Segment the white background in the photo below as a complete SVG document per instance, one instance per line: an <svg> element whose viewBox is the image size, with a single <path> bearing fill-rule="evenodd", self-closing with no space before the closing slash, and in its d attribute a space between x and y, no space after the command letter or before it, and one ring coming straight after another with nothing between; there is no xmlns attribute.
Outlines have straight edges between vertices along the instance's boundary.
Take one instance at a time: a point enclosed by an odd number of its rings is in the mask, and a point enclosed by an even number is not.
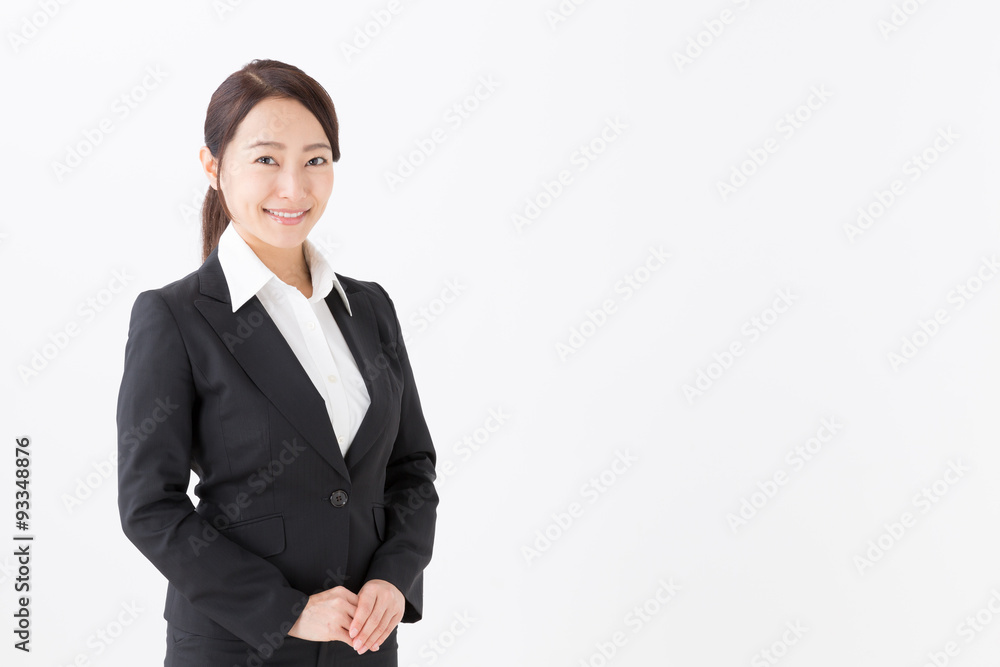
<svg viewBox="0 0 1000 667"><path fill-rule="evenodd" d="M399 309L425 413L438 449L441 498L434 559L426 571L424 619L400 628L400 665L771 665L837 665L925 665L1000 665L1000 561L1000 461L997 414L1000 281L989 267L1000 258L998 231L998 5L985 0L660 2L631 0L556 1L403 1L386 15L387 2L170 2L4 2L3 205L0 232L4 293L0 554L1 663L23 665L162 665L164 580L120 532L115 490L116 404L130 310L136 294L182 277L200 266L200 204L207 186L197 158L208 99L225 77L256 57L295 63L328 88L339 114L342 150L333 196L312 238L332 248L338 273L383 284ZM32 653L14 651L14 438L31 436ZM787 456L819 433L827 440L800 466ZM400 184L388 184L401 160L421 162ZM438 126L446 132L428 155L415 153ZM884 211L878 205L895 179L904 188ZM852 233L861 206L882 214ZM471 110L460 125L445 120L456 103ZM652 247L670 255L665 264L647 263ZM559 194L551 184L564 169L571 179ZM486 432L491 409L508 417ZM642 288L615 291L629 274ZM719 183L741 183L724 198ZM839 424L830 438L822 420Z"/></svg>

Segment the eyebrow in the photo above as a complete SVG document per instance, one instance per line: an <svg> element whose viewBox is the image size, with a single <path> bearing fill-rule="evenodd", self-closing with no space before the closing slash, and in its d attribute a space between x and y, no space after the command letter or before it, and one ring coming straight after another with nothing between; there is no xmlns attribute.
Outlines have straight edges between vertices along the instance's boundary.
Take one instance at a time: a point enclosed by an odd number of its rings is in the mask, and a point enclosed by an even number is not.
<svg viewBox="0 0 1000 667"><path fill-rule="evenodd" d="M255 148L259 146L268 146L280 149L286 149L285 145L279 142L259 140L247 146L247 150ZM332 151L331 147L325 143L315 143L303 147L303 151L311 151L316 149L323 148Z"/></svg>

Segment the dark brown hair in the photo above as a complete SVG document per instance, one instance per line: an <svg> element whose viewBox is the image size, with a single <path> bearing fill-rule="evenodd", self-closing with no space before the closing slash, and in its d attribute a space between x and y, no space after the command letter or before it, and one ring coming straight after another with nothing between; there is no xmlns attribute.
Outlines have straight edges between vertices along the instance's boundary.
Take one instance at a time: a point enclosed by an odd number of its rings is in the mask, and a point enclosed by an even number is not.
<svg viewBox="0 0 1000 667"><path fill-rule="evenodd" d="M334 106L329 94L320 84L297 67L275 60L255 59L229 76L214 92L207 109L204 130L206 145L218 162L218 174L222 171L223 156L239 125L254 106L262 100L272 98L285 98L299 101L315 116L326 134L332 149L332 162L338 162L340 155L338 137L338 123ZM231 216L217 178L216 188L209 187L202 208L203 263L216 246Z"/></svg>

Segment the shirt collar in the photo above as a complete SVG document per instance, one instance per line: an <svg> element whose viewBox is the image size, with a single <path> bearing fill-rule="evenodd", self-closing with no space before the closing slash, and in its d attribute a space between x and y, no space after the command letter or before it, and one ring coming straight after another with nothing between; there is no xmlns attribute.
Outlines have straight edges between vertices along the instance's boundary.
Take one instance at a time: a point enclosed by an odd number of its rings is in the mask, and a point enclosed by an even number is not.
<svg viewBox="0 0 1000 667"><path fill-rule="evenodd" d="M232 308L234 313L251 298L269 286L290 287L282 281L261 261L250 247L234 228L234 224L230 221L221 235L218 245L218 255L229 289ZM313 303L326 297L332 288L336 288L349 314L352 315L349 300L324 251L321 247L306 238L304 242L304 255L311 274L313 291L308 301Z"/></svg>

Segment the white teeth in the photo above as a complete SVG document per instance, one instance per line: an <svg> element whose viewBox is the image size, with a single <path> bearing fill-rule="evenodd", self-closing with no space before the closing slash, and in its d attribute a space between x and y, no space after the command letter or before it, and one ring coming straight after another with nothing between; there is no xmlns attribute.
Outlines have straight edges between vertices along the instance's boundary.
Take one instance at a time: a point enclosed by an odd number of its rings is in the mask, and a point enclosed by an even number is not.
<svg viewBox="0 0 1000 667"><path fill-rule="evenodd" d="M282 213L269 210L265 209L269 214L279 217L288 218L295 218L299 217L304 214L304 212L294 213Z"/></svg>

